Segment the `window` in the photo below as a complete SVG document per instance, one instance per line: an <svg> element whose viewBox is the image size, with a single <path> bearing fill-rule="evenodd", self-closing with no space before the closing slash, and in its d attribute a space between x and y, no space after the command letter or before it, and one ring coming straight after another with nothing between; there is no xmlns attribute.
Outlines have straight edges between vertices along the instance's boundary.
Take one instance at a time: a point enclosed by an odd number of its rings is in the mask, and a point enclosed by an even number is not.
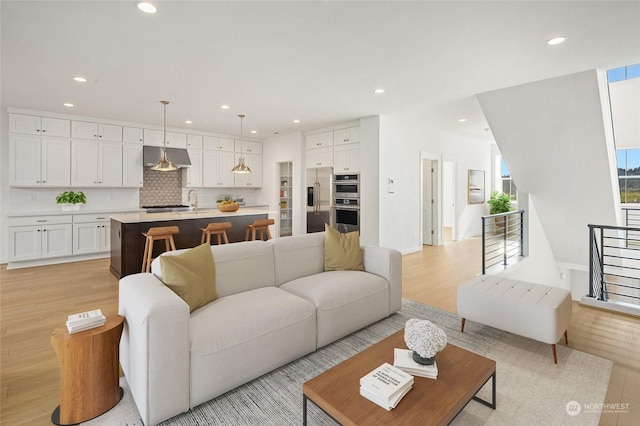
<svg viewBox="0 0 640 426"><path fill-rule="evenodd" d="M612 69L607 71L607 79L608 83L611 83L624 80L640 77L640 64L635 64L629 66Z"/></svg>
<svg viewBox="0 0 640 426"><path fill-rule="evenodd" d="M502 192L510 195L512 201L517 201L517 190L516 186L511 177L510 172L503 158L501 156L501 166Z"/></svg>
<svg viewBox="0 0 640 426"><path fill-rule="evenodd" d="M640 149L620 149L616 151L621 203L640 203Z"/></svg>

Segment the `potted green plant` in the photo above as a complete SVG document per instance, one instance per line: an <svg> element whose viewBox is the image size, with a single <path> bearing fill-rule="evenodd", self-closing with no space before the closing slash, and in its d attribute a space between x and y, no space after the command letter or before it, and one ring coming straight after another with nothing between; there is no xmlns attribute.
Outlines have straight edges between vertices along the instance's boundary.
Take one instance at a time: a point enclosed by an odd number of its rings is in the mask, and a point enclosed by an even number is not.
<svg viewBox="0 0 640 426"><path fill-rule="evenodd" d="M493 191L487 203L490 207L490 214L496 214L509 212L512 208L511 203L511 199L510 195L502 192ZM494 220L495 226L500 227L504 227L505 217L496 217Z"/></svg>
<svg viewBox="0 0 640 426"><path fill-rule="evenodd" d="M496 214L508 212L512 209L511 203L511 199L510 195L502 192L493 191L487 203L490 207L490 214Z"/></svg>
<svg viewBox="0 0 640 426"><path fill-rule="evenodd" d="M81 191L76 192L70 191L66 191L56 196L56 203L61 206L63 211L75 211L80 209L80 207L86 203L86 195Z"/></svg>

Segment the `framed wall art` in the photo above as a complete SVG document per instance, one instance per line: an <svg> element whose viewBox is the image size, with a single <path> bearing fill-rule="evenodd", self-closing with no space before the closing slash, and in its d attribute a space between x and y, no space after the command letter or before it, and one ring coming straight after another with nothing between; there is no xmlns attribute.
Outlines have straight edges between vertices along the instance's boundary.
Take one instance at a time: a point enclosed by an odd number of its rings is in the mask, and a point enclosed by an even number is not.
<svg viewBox="0 0 640 426"><path fill-rule="evenodd" d="M485 202L485 172L482 170L476 170L468 169L468 204L477 204Z"/></svg>

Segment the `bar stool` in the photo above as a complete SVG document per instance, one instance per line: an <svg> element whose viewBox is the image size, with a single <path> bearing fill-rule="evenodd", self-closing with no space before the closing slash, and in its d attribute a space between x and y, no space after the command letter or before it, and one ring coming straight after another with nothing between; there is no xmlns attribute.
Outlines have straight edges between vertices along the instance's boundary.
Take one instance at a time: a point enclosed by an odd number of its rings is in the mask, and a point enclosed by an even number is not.
<svg viewBox="0 0 640 426"><path fill-rule="evenodd" d="M206 228L200 228L202 232L201 243L202 245L206 241L207 245L211 243L211 235L217 235L217 244L219 245L222 243L221 236L224 240L224 244L229 244L228 236L227 235L226 230L232 228L232 222L218 222L216 223L209 223Z"/></svg>
<svg viewBox="0 0 640 426"><path fill-rule="evenodd" d="M172 235L180 232L178 226L167 226L165 227L151 227L146 233L142 233L146 238L144 256L143 254L142 272L150 272L153 250L154 241L159 240L165 240L165 251L172 251L177 249Z"/></svg>
<svg viewBox="0 0 640 426"><path fill-rule="evenodd" d="M275 224L274 219L257 219L251 224L247 225L245 237L245 241L249 241L249 237L251 232L251 240L256 240L256 233L259 232L260 234L260 239L264 241L264 234L266 230L267 240L272 238L269 230L269 226Z"/></svg>

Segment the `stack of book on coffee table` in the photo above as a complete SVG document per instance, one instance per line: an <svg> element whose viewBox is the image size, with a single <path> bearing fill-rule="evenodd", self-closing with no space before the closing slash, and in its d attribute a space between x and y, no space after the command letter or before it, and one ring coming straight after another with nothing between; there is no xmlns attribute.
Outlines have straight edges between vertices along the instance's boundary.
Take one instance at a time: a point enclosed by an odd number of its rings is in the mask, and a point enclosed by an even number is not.
<svg viewBox="0 0 640 426"><path fill-rule="evenodd" d="M387 363L385 363L360 379L360 395L366 398L389 411L397 406L399 402L409 391L412 387L414 379L411 375Z"/></svg>
<svg viewBox="0 0 640 426"><path fill-rule="evenodd" d="M106 321L106 317L102 313L101 309L94 310L71 315L68 316L68 320L66 322L67 328L70 334L86 330L104 325Z"/></svg>
<svg viewBox="0 0 640 426"><path fill-rule="evenodd" d="M414 376L424 377L432 379L437 379L438 374L438 370L436 362L431 365L426 365L420 364L413 359L413 351L404 349L394 348L394 366L399 369Z"/></svg>

